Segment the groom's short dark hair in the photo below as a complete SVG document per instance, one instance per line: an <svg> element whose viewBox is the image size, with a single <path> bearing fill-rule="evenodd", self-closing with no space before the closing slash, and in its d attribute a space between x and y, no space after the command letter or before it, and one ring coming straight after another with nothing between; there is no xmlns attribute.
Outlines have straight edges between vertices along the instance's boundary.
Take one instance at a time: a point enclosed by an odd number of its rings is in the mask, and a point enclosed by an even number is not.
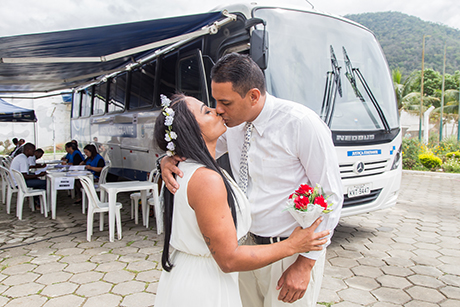
<svg viewBox="0 0 460 307"><path fill-rule="evenodd" d="M213 82L220 83L231 82L234 91L238 93L243 98L245 97L248 91L254 88L259 89L262 94L265 94L266 89L265 82L265 78L263 73L259 66L247 55L235 53L231 53L220 58L211 70L211 78Z"/></svg>

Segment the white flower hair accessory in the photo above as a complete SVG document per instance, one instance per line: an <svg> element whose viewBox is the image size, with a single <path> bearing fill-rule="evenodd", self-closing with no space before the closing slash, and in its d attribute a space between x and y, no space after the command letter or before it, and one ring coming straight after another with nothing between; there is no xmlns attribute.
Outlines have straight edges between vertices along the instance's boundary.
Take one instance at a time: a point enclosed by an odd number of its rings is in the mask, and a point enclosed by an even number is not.
<svg viewBox="0 0 460 307"><path fill-rule="evenodd" d="M161 104L163 108L163 112L162 112L165 117L165 123L164 123L167 128L165 131L166 132L165 137L165 141L168 141L166 154L169 156L174 156L175 154L175 145L173 141L173 140L177 139L177 134L173 131L172 130L172 126L174 119L175 112L171 107L170 109L171 100L167 97L165 95L161 94L160 96L161 100Z"/></svg>

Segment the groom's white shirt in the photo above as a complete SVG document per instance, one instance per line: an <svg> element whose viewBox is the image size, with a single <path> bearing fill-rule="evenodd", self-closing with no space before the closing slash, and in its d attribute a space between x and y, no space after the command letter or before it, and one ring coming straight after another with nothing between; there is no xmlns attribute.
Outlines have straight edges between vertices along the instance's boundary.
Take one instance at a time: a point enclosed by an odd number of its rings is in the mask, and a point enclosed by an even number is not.
<svg viewBox="0 0 460 307"><path fill-rule="evenodd" d="M333 211L326 215L324 220L315 232L328 229L333 231L339 220L343 201L342 186L336 153L329 129L316 113L301 104L279 99L267 94L264 107L259 115L253 122L254 126L248 156L249 176L248 197L251 209L252 219L251 232L260 236L269 237L288 237L298 225L289 212L284 210L288 197L302 184L306 183L314 186L319 183L323 188L325 195L330 195L327 201L333 204ZM239 165L245 130L244 123L238 126L230 128L218 141L216 153L218 157L228 151L231 168L236 182L238 182ZM322 251L313 251L303 255L316 261ZM326 245L330 244L330 239Z"/></svg>

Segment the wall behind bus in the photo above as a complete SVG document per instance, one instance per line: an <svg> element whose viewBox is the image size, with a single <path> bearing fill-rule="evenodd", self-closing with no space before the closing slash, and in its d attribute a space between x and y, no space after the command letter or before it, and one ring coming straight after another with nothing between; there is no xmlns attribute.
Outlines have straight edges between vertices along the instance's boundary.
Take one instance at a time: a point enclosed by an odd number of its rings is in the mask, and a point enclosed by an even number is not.
<svg viewBox="0 0 460 307"><path fill-rule="evenodd" d="M63 146L66 142L70 141L70 117L71 103L65 103L60 95L51 97L35 99L3 98L6 101L14 105L34 110L37 118L37 123L2 123L0 131L0 141L11 140L15 137L19 139L22 138L27 142L36 143L37 148L42 148L46 151L53 151L53 132L55 132L55 142L58 148ZM35 130L36 140L34 140L34 124ZM0 150L4 150L1 146ZM52 109L55 109L54 114ZM52 112L53 116L51 117Z"/></svg>

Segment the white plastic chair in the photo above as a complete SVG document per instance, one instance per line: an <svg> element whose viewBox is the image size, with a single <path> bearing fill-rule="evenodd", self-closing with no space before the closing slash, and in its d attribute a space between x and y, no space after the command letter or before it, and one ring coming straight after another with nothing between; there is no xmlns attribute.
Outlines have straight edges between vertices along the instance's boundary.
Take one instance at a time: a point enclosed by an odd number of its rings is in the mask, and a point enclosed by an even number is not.
<svg viewBox="0 0 460 307"><path fill-rule="evenodd" d="M11 202L13 194L18 192L18 189L15 184L13 180L12 175L9 169L3 166L0 166L0 170L2 178L2 181L6 189L6 206L7 214L10 214Z"/></svg>
<svg viewBox="0 0 460 307"><path fill-rule="evenodd" d="M157 233L158 235L162 233L163 231L164 226L163 221L163 188L161 188L161 193L159 196L158 189L158 182L160 178L160 174L157 174L154 179L155 187L152 191L152 197L148 199L149 209L151 205L152 206L154 207L156 223ZM149 225L149 213L148 215L149 210L146 210L145 223L145 225L148 229ZM163 182L162 185L163 187Z"/></svg>
<svg viewBox="0 0 460 307"><path fill-rule="evenodd" d="M3 166L4 166L9 169L10 169L11 163L13 158L10 156L6 156L2 161Z"/></svg>
<svg viewBox="0 0 460 307"><path fill-rule="evenodd" d="M2 168L1 170L0 168L0 174L2 182L1 184L2 200L2 204L5 204L6 198L7 189L8 185L8 180L6 176L7 176L6 172L3 170L3 162L2 160L2 165L0 165Z"/></svg>
<svg viewBox="0 0 460 307"><path fill-rule="evenodd" d="M33 202L33 196L40 196L40 208L42 214L44 213L45 217L48 217L48 210L46 206L46 189L35 189L27 187L26 182L23 176L19 171L12 169L11 172L16 182L18 187L17 202L17 207L16 209L17 213L17 217L22 221L22 215L24 199L29 196L29 203L33 212L35 210Z"/></svg>
<svg viewBox="0 0 460 307"><path fill-rule="evenodd" d="M139 201L141 198L141 194L140 192L130 193L131 205L131 219L135 218L135 224L138 224L138 205ZM149 182L153 182L156 172L156 168L149 173L148 180ZM152 195L152 191L148 191L145 198L149 199ZM142 204L142 212L146 212L146 204ZM146 217L145 217L143 213L143 220L145 221ZM145 226L145 222L143 223Z"/></svg>
<svg viewBox="0 0 460 307"><path fill-rule="evenodd" d="M98 197L93 183L89 177L85 176L79 176L80 181L88 197L87 227L87 239L90 243L93 232L93 225L94 213L100 213L100 220L99 218L100 226L100 231L103 231L103 226L104 222L103 213L109 211L109 202L101 202ZM120 241L122 236L121 221L121 212L122 204L118 202L116 204L116 210L115 215L117 228L118 238Z"/></svg>
<svg viewBox="0 0 460 307"><path fill-rule="evenodd" d="M96 184L95 182L94 185L96 192L100 192L100 184L106 183L107 174L110 167L109 165L105 165L101 171L100 175L99 180ZM82 197L82 213L85 214L86 209L87 205L86 194L83 188L81 189ZM100 193L101 199L103 201L105 200L103 199L102 198L102 193Z"/></svg>

